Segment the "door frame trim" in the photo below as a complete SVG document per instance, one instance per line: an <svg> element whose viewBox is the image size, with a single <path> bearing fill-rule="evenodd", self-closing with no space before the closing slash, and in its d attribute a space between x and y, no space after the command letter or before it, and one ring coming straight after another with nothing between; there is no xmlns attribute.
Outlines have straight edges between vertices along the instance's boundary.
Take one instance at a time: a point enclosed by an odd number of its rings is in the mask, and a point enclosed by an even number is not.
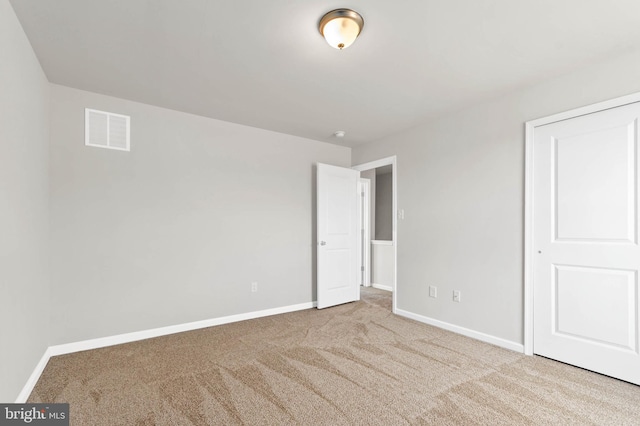
<svg viewBox="0 0 640 426"><path fill-rule="evenodd" d="M391 165L392 167L392 207L393 211L392 224L392 238L394 249L394 275L392 291L392 313L396 314L397 308L397 273L398 269L397 254L398 239L397 238L397 222L398 218L397 201L397 156L392 156L373 161L352 166L351 168L360 172L373 169L384 166Z"/></svg>
<svg viewBox="0 0 640 426"><path fill-rule="evenodd" d="M534 158L533 154L535 131L537 127L585 115L634 103L640 102L640 92L566 111L549 116L525 122L525 188L524 211L524 328L524 354L533 356L534 350L534 319L533 315L534 301L534 282L533 267L535 250L533 246L534 224L534 186L533 182L534 164Z"/></svg>
<svg viewBox="0 0 640 426"><path fill-rule="evenodd" d="M364 269L361 274L362 286L367 287L371 287L371 247L370 249L371 241L370 207L371 189L371 180L366 178L360 177L359 182L363 191L360 206L361 210L360 215L362 219L363 233L362 249L360 254L362 261L362 265ZM365 207L362 206L364 202Z"/></svg>

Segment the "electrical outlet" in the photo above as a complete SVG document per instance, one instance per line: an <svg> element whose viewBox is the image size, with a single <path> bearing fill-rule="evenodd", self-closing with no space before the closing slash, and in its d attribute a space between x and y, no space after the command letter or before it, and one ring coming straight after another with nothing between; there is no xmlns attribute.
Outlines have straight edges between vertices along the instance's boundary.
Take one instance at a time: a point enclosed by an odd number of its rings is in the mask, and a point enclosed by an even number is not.
<svg viewBox="0 0 640 426"><path fill-rule="evenodd" d="M258 290L258 283L256 282L252 282L251 285L251 292L257 292Z"/></svg>
<svg viewBox="0 0 640 426"><path fill-rule="evenodd" d="M433 298L437 298L437 287L435 286L429 286L429 296Z"/></svg>
<svg viewBox="0 0 640 426"><path fill-rule="evenodd" d="M453 293L453 301L456 302L461 302L461 292L457 290L454 290Z"/></svg>

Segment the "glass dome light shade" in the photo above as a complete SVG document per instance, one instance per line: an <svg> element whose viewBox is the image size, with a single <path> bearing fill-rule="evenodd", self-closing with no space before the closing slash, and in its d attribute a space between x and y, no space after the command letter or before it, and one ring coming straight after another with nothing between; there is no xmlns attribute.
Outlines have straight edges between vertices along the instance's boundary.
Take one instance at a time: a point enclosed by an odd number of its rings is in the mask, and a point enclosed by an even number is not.
<svg viewBox="0 0 640 426"><path fill-rule="evenodd" d="M362 18L357 12L347 9L337 9L326 14L320 21L319 29L329 45L340 50L350 46L356 39L360 33L364 23Z"/></svg>

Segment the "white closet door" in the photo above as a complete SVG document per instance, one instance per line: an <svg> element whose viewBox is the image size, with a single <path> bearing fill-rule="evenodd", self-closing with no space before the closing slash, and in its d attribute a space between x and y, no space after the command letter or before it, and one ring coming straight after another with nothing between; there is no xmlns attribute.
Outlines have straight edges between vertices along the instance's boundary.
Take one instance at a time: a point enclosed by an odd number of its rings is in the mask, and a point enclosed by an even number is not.
<svg viewBox="0 0 640 426"><path fill-rule="evenodd" d="M638 271L640 267L640 250L638 244L638 196L639 182L638 125L640 118L640 103L635 103L534 128L534 353L634 383L640 384Z"/></svg>

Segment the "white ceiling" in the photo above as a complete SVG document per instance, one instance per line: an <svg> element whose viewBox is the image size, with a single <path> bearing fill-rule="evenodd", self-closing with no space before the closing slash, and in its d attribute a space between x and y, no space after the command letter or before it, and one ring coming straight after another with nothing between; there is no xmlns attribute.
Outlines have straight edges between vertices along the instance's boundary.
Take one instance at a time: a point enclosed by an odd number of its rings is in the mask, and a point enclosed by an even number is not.
<svg viewBox="0 0 640 426"><path fill-rule="evenodd" d="M636 0L369 0L365 1L294 0L10 0L50 81L50 82L219 119L348 146L369 142L405 129L450 110L460 108L633 49L640 48L640 2ZM364 30L353 46L341 52L328 46L317 31L317 24L324 12L346 6L360 12L365 20ZM337 129L348 132L342 140L331 137Z"/></svg>

